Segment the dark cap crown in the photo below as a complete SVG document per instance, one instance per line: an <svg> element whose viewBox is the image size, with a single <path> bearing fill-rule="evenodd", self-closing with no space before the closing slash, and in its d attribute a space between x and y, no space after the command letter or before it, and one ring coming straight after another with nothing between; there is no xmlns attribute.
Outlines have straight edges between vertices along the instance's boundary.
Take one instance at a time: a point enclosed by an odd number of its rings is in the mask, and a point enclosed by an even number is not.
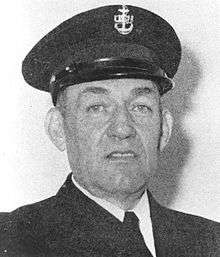
<svg viewBox="0 0 220 257"><path fill-rule="evenodd" d="M47 91L50 91L49 85L51 80L52 75L57 74L70 64L91 63L95 60L106 58L126 58L127 62L130 59L147 60L162 70L169 78L173 78L178 68L181 56L181 47L180 42L174 30L171 25L159 16L147 10L138 7L130 6L110 5L112 6L105 6L90 10L76 15L62 23L50 32L38 42L24 59L22 69L23 75L27 83L36 88ZM122 7L126 9L125 19L127 19L126 27L128 31L121 32L117 29L124 25L120 21L122 13Z"/></svg>

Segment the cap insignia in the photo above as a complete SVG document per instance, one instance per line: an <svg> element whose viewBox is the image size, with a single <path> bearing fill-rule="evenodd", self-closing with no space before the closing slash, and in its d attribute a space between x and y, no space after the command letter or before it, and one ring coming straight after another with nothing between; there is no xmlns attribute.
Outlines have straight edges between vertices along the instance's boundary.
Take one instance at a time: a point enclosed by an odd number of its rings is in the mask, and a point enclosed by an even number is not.
<svg viewBox="0 0 220 257"><path fill-rule="evenodd" d="M134 17L133 15L128 15L129 10L127 6L126 5L122 5L122 8L117 10L122 14L114 15L114 19L115 23L114 27L120 34L125 35L129 34L133 29L133 25Z"/></svg>

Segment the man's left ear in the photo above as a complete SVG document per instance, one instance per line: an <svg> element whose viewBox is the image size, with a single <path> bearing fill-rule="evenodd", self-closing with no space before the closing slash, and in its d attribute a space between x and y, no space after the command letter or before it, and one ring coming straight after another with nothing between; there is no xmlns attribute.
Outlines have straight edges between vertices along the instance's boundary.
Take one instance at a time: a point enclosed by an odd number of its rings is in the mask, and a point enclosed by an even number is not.
<svg viewBox="0 0 220 257"><path fill-rule="evenodd" d="M172 129L173 125L173 118L169 110L167 109L163 109L162 112L162 118L161 131L161 135L159 147L160 151L163 151L164 148L167 144L171 136Z"/></svg>

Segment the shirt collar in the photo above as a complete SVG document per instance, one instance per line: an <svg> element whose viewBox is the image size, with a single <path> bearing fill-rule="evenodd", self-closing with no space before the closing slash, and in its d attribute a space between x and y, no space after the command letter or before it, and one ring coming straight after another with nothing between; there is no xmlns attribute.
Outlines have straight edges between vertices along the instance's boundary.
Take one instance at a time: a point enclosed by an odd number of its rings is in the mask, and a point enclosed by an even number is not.
<svg viewBox="0 0 220 257"><path fill-rule="evenodd" d="M144 219L145 219L149 217L150 219L150 213L149 202L147 192L146 190L137 204L133 209L134 210L130 210L133 211L135 213L141 223Z"/></svg>
<svg viewBox="0 0 220 257"><path fill-rule="evenodd" d="M116 206L109 202L105 200L94 196L82 187L77 183L72 174L72 181L77 188L89 198L94 201L99 205L102 207L117 218L119 220L122 222L123 222L125 213L125 211ZM146 190L137 204L133 209L134 210L128 210L134 212L140 221L140 222L145 218L146 220L146 217L150 217L149 201L148 198Z"/></svg>

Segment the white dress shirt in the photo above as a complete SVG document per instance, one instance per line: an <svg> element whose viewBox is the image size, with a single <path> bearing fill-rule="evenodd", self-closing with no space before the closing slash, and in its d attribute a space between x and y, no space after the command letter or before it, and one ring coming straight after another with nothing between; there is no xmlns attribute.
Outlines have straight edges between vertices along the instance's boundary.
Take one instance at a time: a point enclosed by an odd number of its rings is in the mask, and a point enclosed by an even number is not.
<svg viewBox="0 0 220 257"><path fill-rule="evenodd" d="M153 235L152 224L150 216L150 211L148 198L146 190L145 192L133 210L129 210L129 211L133 211L136 215L138 217L139 221L140 230L143 236L145 243L153 256L154 257L156 257L156 255L154 243L154 239ZM75 180L73 176L72 175L72 180L75 186L83 193L88 197L106 210L113 215L119 220L123 223L125 212L125 211L116 206L109 202L100 198L94 196L86 190L79 185Z"/></svg>

